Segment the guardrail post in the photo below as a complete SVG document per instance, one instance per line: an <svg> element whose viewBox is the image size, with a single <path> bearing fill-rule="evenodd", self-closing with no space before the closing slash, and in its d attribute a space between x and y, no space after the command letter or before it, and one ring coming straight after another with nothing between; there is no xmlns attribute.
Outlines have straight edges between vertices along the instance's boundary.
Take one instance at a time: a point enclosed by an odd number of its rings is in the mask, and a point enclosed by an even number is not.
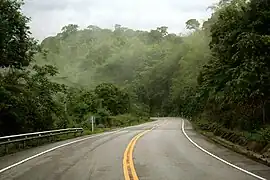
<svg viewBox="0 0 270 180"><path fill-rule="evenodd" d="M8 154L8 144L5 144L5 153Z"/></svg>
<svg viewBox="0 0 270 180"><path fill-rule="evenodd" d="M25 135L25 140L23 142L23 148L27 147L26 146L27 135L26 137Z"/></svg>
<svg viewBox="0 0 270 180"><path fill-rule="evenodd" d="M40 143L40 139L38 138L37 138L37 143L38 147ZM37 135L40 137L41 137L41 134Z"/></svg>
<svg viewBox="0 0 270 180"><path fill-rule="evenodd" d="M20 143L16 143L18 144L15 144L15 147L18 149L20 149L21 146Z"/></svg>
<svg viewBox="0 0 270 180"><path fill-rule="evenodd" d="M7 155L9 151L8 146L10 144L6 143L8 144L5 144L5 151ZM8 142L10 142L10 139L8 139Z"/></svg>
<svg viewBox="0 0 270 180"><path fill-rule="evenodd" d="M54 134L50 133L49 140L49 142L53 141L53 136L52 135Z"/></svg>

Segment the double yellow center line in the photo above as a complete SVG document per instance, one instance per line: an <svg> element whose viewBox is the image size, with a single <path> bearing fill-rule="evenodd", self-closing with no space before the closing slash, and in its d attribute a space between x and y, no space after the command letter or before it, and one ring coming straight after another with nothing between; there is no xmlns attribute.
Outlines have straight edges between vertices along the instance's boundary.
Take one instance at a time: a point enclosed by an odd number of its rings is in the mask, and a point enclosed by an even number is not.
<svg viewBox="0 0 270 180"><path fill-rule="evenodd" d="M128 145L124 153L123 163L123 167L124 175L125 180L139 180L139 179L136 172L134 165L133 158L133 153L135 145L138 139L141 137L145 134L152 130L153 128L152 129L144 131L141 133L140 133L133 138Z"/></svg>

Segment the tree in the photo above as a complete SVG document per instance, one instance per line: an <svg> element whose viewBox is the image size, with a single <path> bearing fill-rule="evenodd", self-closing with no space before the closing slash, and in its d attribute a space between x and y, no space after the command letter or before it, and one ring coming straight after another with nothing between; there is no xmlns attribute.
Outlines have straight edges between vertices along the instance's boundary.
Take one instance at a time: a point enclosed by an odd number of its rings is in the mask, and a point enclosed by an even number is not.
<svg viewBox="0 0 270 180"><path fill-rule="evenodd" d="M160 26L162 27L158 27L157 30L157 31L161 33L162 37L164 37L168 35L167 29L169 28L165 26Z"/></svg>
<svg viewBox="0 0 270 180"><path fill-rule="evenodd" d="M61 35L64 40L65 38L73 33L78 31L79 26L75 24L69 24L69 25L62 27L61 32L62 30Z"/></svg>
<svg viewBox="0 0 270 180"><path fill-rule="evenodd" d="M57 93L63 91L64 86L58 84L53 82L49 81L49 76L55 75L56 71L55 67L49 66L40 67L38 66L34 66L34 72L22 71L23 72L17 71L9 72L8 74L3 76L0 82L1 88L0 92L1 96L0 103L0 116L1 132L4 134L13 134L17 133L37 131L46 130L54 128L54 122L56 118L64 120L63 113L64 115L63 109L55 100L54 98Z"/></svg>
<svg viewBox="0 0 270 180"><path fill-rule="evenodd" d="M129 98L128 94L120 90L115 86L113 84L107 83L102 83L95 88L95 92L97 96L97 98L100 103L98 106L100 108L104 108L108 109L111 113L112 115L116 115L120 114L127 113L129 109Z"/></svg>
<svg viewBox="0 0 270 180"><path fill-rule="evenodd" d="M0 79L0 125L1 123L0 129L1 135L14 134L25 132L38 131L55 128L55 119L64 120L64 115L63 110L60 104L55 100L55 96L64 89L64 86L50 81L49 78L57 74L57 69L51 65L41 66L30 64L34 58L35 53L40 49L36 44L35 40L30 37L29 27L27 26L28 18L22 15L20 8L22 4L20 1L8 0L4 0L0 2L1 11L0 16L1 21L0 26L1 30L0 35L0 60L1 64ZM42 56L47 55L42 52L41 52Z"/></svg>
<svg viewBox="0 0 270 180"><path fill-rule="evenodd" d="M98 31L102 29L97 26L93 25L90 25L86 28L93 31Z"/></svg>
<svg viewBox="0 0 270 180"><path fill-rule="evenodd" d="M0 35L0 67L2 68L6 67L17 68L22 68L29 65L29 64L33 59L33 55L37 50L36 41L30 37L31 34L29 30L29 26L26 24L29 22L29 18L26 17L21 13L20 8L23 2L16 0L13 1L9 0L1 0L0 5L0 30L1 28Z"/></svg>
<svg viewBox="0 0 270 180"><path fill-rule="evenodd" d="M199 29L200 25L201 24L197 21L199 20L193 19L189 19L186 23L186 28L190 30L195 30Z"/></svg>
<svg viewBox="0 0 270 180"><path fill-rule="evenodd" d="M115 24L114 29L115 31L120 30L121 30L121 25L119 24Z"/></svg>
<svg viewBox="0 0 270 180"><path fill-rule="evenodd" d="M270 73L269 65L269 53L265 50L270 48L269 40L270 38L268 28L270 24L266 23L270 20L268 5L266 1L252 1L248 2L239 0L234 0L219 11L218 18L211 27L211 33L212 39L210 45L213 57L212 59L203 70L201 78L203 93L208 100L206 101L216 104L217 109L229 109L226 115L235 114L230 120L225 117L221 117L227 127L234 127L238 124L241 128L250 129L257 127L261 124L265 124L268 115L266 109L268 105L270 96L269 87L270 81L269 77ZM246 115L239 118L239 112ZM261 119L256 121L254 119Z"/></svg>

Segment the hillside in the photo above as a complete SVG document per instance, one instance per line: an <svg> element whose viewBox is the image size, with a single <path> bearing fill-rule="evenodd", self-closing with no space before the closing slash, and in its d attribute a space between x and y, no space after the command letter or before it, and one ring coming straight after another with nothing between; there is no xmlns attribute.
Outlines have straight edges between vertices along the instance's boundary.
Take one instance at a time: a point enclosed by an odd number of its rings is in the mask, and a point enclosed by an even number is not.
<svg viewBox="0 0 270 180"><path fill-rule="evenodd" d="M16 25L6 21L0 22L12 30L1 34L2 39L2 47L6 47L1 52L1 73L2 78L1 82L2 104L1 114L4 118L13 120L4 122L10 127L10 122L15 123L20 130L20 123L36 127L30 129L47 129L53 127L65 127L83 123L90 114L99 114L107 124L111 124L109 116L129 113L138 116L182 116L190 118L204 130L219 132L229 131L249 140L253 138L264 143L270 140L269 119L270 98L269 29L269 10L267 1L222 0L217 4L211 6L212 16L201 24L195 19L187 19L186 26L188 33L184 35L169 34L166 26L158 27L150 32L129 29L116 24L114 30L100 28L91 24L85 29L79 29L78 25L72 24L67 25L54 37L49 37L43 40L40 47L41 51L37 52L36 44L31 41L27 25L28 19L22 15L23 19L17 19ZM11 6L12 2L7 0L7 10L2 12L9 14L9 6L13 7L16 13L20 5ZM17 30L17 26L26 31L14 35L13 25ZM16 35L26 42L16 44ZM13 47L21 47L20 51L13 52ZM33 112L40 112L32 117ZM26 71L32 68L33 73ZM65 122L68 118L70 122ZM37 123L43 118L42 122Z"/></svg>
<svg viewBox="0 0 270 180"><path fill-rule="evenodd" d="M48 52L45 60L43 54L38 54L36 58L37 63L41 65L48 64L52 65L58 68L59 74L56 78L58 82L62 82L70 85L93 86L101 82L110 82L122 85L132 82L141 73L152 67L157 63L164 60L170 56L172 56L182 43L182 37L167 33L167 28L165 27L158 28L150 32L140 31L136 31L116 25L114 30L104 29L90 25L87 29L79 30L77 25L70 24L62 28L62 31L57 36L44 39L41 44L42 48Z"/></svg>

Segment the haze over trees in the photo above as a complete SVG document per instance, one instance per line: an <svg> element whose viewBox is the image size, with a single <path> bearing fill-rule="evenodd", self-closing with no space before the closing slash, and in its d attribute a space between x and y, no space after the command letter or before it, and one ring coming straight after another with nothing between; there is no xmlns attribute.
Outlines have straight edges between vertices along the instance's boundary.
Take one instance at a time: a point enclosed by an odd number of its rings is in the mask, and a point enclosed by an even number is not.
<svg viewBox="0 0 270 180"><path fill-rule="evenodd" d="M1 128L14 126L13 132L33 131L61 127L70 127L84 122L89 113L100 113L107 117L128 113L141 117L146 116L180 116L189 117L198 122L206 122L207 126L214 124L230 129L235 129L245 131L255 131L266 127L270 123L269 116L270 77L269 62L270 39L269 32L270 11L268 1L224 0L210 7L213 13L209 19L200 24L198 20L192 18L186 22L186 28L191 31L185 35L169 33L165 25L149 31L134 30L116 24L114 29L104 29L94 25L90 25L85 29L81 29L75 24L66 25L56 36L45 38L39 46L31 39L26 23L28 19L21 14L13 22L0 21L1 27L5 27L8 37L0 31L1 81L1 103L0 110ZM13 7L12 13L18 14L19 4L9 0L5 0L0 3L0 7ZM2 9L0 19L11 18L10 11ZM12 28L21 27L22 31L18 36L14 36ZM105 118L104 124L111 125L111 118ZM13 51L15 46L20 51Z"/></svg>
<svg viewBox="0 0 270 180"><path fill-rule="evenodd" d="M109 127L113 126L117 123L120 125L128 125L134 123L133 121L139 122L143 118L138 118L128 122L122 122L121 119L130 118L131 115L126 115L112 124L110 116L122 115L127 113L131 113L129 95L124 91L112 84L108 83L101 83L97 86L90 89L86 88L74 87L65 85L52 80L58 73L57 67L50 64L43 65L39 65L34 61L36 54L40 54L44 60L47 58L48 51L38 44L31 36L28 25L29 19L22 14L20 10L22 3L19 1L4 0L0 2L0 65L1 69L0 78L0 135L16 134L21 133L79 126L88 127L90 114L94 114L99 118L98 123ZM77 31L78 25L69 25L63 28L63 33L61 33L61 38L65 39L71 34ZM132 114L136 117L136 111Z"/></svg>

